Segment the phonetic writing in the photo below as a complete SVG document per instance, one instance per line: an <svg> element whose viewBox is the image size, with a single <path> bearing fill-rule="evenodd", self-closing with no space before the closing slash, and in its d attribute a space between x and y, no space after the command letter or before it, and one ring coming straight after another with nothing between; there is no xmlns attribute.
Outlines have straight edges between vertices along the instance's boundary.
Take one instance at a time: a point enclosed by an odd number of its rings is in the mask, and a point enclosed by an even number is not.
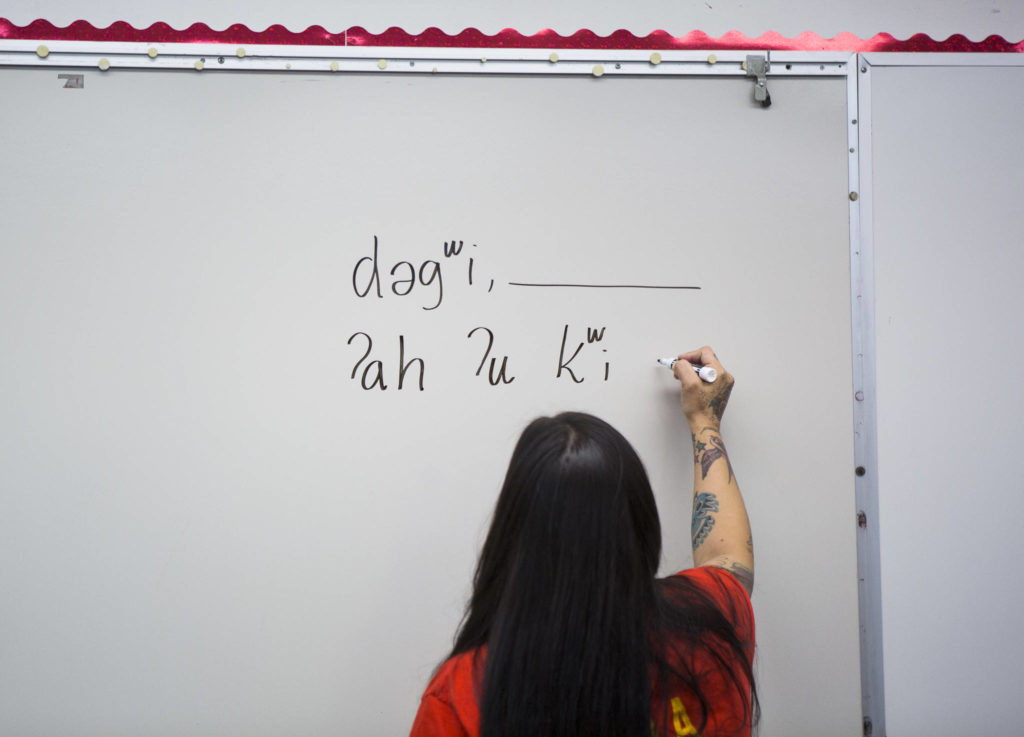
<svg viewBox="0 0 1024 737"><path fill-rule="evenodd" d="M435 312L452 299L453 283L459 287L454 292L492 295L497 282L479 264L481 251L479 244L462 239L445 240L428 250L428 258L398 258L375 234L371 244L353 264L351 279L352 292L359 300L402 300L425 312ZM413 336L399 335L376 336L358 329L347 338L355 360L350 375L351 383L366 391L424 391L430 384L430 369ZM608 382L612 372L605 326L579 326L564 322L550 337L551 377L568 385L583 384L586 380ZM480 349L479 359L463 368L468 377L496 388L514 385L525 365L505 352L504 342L490 326L469 324L461 335ZM507 281L500 287L525 288L595 289L698 290L699 286L662 284L613 284Z"/></svg>
<svg viewBox="0 0 1024 737"><path fill-rule="evenodd" d="M362 331L355 331L346 341L358 354L349 377L362 389L383 391L394 388L400 391L407 388L423 391L426 387L427 363L408 345L405 334L397 335L397 352L393 343L387 348L381 348L371 335ZM582 384L588 376L604 382L610 379L610 362L606 357L608 349L601 347L599 361L583 359L591 358L596 344L604 340L606 327L574 329L567 323L562 325L557 364L552 373L554 378L576 384ZM494 331L485 326L475 326L464 336L484 347L479 362L466 368L467 373L492 386L505 386L513 383L517 378L509 355L500 353ZM576 340L576 336L583 336L586 340Z"/></svg>

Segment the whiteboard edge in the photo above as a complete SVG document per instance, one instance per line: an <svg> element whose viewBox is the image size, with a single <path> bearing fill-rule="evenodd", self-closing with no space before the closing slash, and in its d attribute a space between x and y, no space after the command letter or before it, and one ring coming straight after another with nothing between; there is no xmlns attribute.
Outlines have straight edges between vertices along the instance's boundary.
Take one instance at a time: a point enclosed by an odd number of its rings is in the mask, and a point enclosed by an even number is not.
<svg viewBox="0 0 1024 737"><path fill-rule="evenodd" d="M874 277L872 226L871 110L870 79L871 63L860 55L848 81L850 148L856 150L851 154L850 190L858 195L850 201L851 279L851 311L853 340L855 493L857 508L857 543L862 703L864 736L885 737L885 729L880 548L878 502L877 415Z"/></svg>

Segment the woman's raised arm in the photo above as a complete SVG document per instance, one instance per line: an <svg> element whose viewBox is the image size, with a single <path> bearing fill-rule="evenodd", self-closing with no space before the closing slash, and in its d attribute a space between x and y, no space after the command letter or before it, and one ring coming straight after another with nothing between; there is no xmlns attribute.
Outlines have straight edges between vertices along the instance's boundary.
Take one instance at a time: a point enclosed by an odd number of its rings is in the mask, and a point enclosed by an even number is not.
<svg viewBox="0 0 1024 737"><path fill-rule="evenodd" d="M725 370L710 347L706 347L680 355L673 368L675 376L681 383L681 404L690 426L694 458L694 493L691 526L694 566L716 566L731 572L750 594L753 588L754 566L752 535L742 496L727 453L721 430L721 422L735 379ZM712 366L717 372L717 379L709 384L700 379L692 367Z"/></svg>

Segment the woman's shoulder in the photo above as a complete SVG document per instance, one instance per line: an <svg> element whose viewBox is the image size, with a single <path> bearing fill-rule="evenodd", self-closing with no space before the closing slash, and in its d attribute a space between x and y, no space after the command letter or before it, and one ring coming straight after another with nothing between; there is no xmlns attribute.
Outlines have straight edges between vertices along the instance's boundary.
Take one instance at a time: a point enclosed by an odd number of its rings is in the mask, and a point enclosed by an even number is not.
<svg viewBox="0 0 1024 737"><path fill-rule="evenodd" d="M743 586L735 576L725 569L714 565L705 565L682 570L666 578L669 579L687 579L712 590L727 589L730 597L740 593L742 598L750 599Z"/></svg>
<svg viewBox="0 0 1024 737"><path fill-rule="evenodd" d="M476 735L479 722L479 711L477 696L483 665L483 648L451 656L438 668L424 692L412 733L413 737L431 737L443 735Z"/></svg>
<svg viewBox="0 0 1024 737"><path fill-rule="evenodd" d="M746 590L736 577L724 569L714 566L701 566L683 570L661 580L667 595L671 597L673 588L684 588L688 590L697 590L711 601L720 612L728 619L742 639L754 640L754 615L751 600Z"/></svg>
<svg viewBox="0 0 1024 737"><path fill-rule="evenodd" d="M466 691L474 691L482 673L484 647L453 655L440 665L432 678L425 691L425 695L431 695L450 702L452 694L461 694Z"/></svg>

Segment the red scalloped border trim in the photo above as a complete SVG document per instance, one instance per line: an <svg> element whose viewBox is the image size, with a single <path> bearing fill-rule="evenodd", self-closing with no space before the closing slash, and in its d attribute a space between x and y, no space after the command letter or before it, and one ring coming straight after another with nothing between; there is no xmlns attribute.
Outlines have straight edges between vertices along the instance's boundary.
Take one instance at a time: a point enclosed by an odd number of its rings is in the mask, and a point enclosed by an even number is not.
<svg viewBox="0 0 1024 737"><path fill-rule="evenodd" d="M394 26L376 35L358 26L334 34L317 25L296 33L281 25L272 25L262 31L254 31L242 24L234 24L218 32L200 22L180 31L161 21L141 30L121 20L103 29L81 19L63 28L41 19L20 27L0 17L0 39L129 42L262 44L285 45L492 48L713 50L725 49L872 52L973 52L1024 53L1024 41L1010 42L996 34L979 41L972 41L959 33L944 40L935 40L925 34L916 34L902 41L887 33L880 33L869 39L862 39L850 33L842 33L828 40L808 31L790 39L772 30L753 39L733 30L715 39L700 31L692 31L681 37L659 30L641 37L622 29L603 37L585 29L564 37L549 28L528 36L508 28L490 36L470 27L452 36L433 26L414 35Z"/></svg>

